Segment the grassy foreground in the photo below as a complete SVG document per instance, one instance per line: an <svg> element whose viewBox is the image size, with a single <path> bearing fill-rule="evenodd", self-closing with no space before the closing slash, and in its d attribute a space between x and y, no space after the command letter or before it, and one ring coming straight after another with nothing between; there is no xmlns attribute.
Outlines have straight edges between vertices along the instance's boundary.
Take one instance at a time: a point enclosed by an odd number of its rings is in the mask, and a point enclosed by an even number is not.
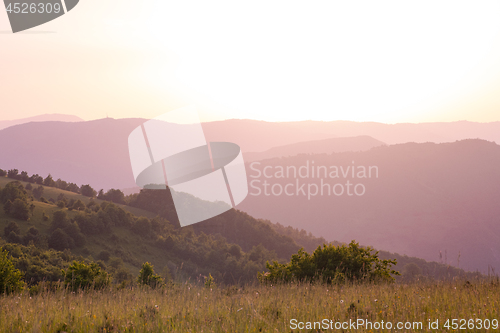
<svg viewBox="0 0 500 333"><path fill-rule="evenodd" d="M160 290L144 289L128 289L72 293L63 291L45 292L31 296L27 293L0 297L0 332L7 332L288 332L292 331L315 332L333 331L372 332L446 332L453 331L443 327L447 319L490 319L500 319L500 286L497 280L484 280L470 283L465 281L426 283L418 283L407 285L354 285L332 286L309 285L267 286L249 286L239 289L235 287L210 289L189 284L177 285ZM423 329L367 329L362 327L347 329L297 329L290 325L293 318L302 323L326 320L336 322L363 319L381 322L423 322ZM428 319L434 322L439 319L439 329L428 329ZM475 328L458 330L462 332L480 332L488 330ZM490 328L490 332L499 332L500 328L494 329Z"/></svg>

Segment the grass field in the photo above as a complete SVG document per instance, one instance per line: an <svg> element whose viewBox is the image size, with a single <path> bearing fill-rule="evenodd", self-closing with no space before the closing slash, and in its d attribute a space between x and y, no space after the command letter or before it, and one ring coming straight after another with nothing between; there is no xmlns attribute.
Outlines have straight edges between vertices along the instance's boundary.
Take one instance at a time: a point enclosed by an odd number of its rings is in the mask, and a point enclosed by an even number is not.
<svg viewBox="0 0 500 333"><path fill-rule="evenodd" d="M140 289L128 289L81 293L55 292L45 292L31 296L27 293L0 297L0 332L291 332L323 332L327 331L352 332L453 332L444 326L447 320L456 319L472 320L460 332L499 332L493 328L500 318L500 286L497 279L470 282L465 281L382 285L347 285L337 286L307 285L230 287L209 289L202 286L189 284L175 285L162 290ZM412 325L421 321L423 329L414 328L408 329L368 329L362 326L355 329L335 329L335 323L354 322L363 319L376 323ZM299 322L318 322L327 319L332 328L298 329ZM439 319L439 329L428 329L429 319L433 322ZM478 319L483 320L482 324L490 324L490 330L480 329ZM475 328L466 328L473 324Z"/></svg>

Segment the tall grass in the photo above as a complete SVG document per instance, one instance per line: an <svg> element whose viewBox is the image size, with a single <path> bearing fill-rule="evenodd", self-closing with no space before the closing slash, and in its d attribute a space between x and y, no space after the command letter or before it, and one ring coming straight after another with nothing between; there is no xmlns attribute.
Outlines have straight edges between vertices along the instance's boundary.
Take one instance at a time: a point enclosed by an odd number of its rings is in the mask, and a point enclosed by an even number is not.
<svg viewBox="0 0 500 333"><path fill-rule="evenodd" d="M448 282L378 285L293 285L230 287L226 288L218 287L208 288L199 285L179 284L156 290L148 288L129 288L118 290L91 291L74 293L62 290L56 291L44 291L32 296L27 293L0 297L0 332L280 332L291 331L290 320L295 319L299 322L318 321L325 319L336 321L363 318L373 321L409 322L420 321L427 325L429 319L443 323L448 319L500 319L500 286L497 280L488 279L470 283L462 281ZM446 332L449 330L441 329L432 332ZM355 332L364 332L370 330L359 329Z"/></svg>

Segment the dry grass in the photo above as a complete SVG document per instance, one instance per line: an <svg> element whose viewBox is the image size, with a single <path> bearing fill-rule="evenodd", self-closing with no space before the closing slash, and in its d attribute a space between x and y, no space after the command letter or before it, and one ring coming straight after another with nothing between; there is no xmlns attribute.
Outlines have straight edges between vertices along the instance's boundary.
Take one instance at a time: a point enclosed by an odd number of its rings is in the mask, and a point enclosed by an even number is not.
<svg viewBox="0 0 500 333"><path fill-rule="evenodd" d="M500 319L500 287L497 280L484 280L470 283L459 281L452 282L418 283L407 285L360 285L326 286L317 285L257 286L218 288L209 289L189 284L175 285L162 290L140 289L141 288L79 293L57 292L45 292L31 296L27 293L0 297L0 332L280 332L291 331L290 320L306 321L319 321L326 318L336 321L364 318L374 321L396 322L419 321L426 325L429 319L434 320L439 319L442 324L448 319L471 319L479 318ZM448 332L448 330L434 330L433 332ZM363 332L368 330L359 329L355 332Z"/></svg>

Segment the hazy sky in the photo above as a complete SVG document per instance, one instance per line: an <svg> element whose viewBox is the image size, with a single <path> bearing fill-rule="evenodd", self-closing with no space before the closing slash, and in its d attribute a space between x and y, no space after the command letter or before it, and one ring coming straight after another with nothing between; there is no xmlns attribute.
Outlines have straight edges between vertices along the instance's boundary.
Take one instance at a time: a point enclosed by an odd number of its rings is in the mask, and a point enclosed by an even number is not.
<svg viewBox="0 0 500 333"><path fill-rule="evenodd" d="M11 34L6 11L0 9L0 120L21 118L46 113L74 114L84 119L138 117L151 118L175 108L194 103L201 107L202 119L246 118L274 121L297 120L344 120L394 122L457 121L500 121L500 1L414 1L246 1L80 0L79 6L60 18L24 33Z"/></svg>

